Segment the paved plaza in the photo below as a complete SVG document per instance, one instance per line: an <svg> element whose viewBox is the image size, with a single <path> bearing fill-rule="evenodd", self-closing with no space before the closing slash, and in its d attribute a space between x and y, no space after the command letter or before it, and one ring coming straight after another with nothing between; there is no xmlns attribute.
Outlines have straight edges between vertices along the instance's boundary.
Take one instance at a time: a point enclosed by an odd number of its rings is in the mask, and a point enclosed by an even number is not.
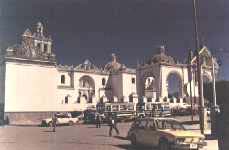
<svg viewBox="0 0 229 150"><path fill-rule="evenodd" d="M115 133L113 137L108 137L108 126L101 126L103 127L98 129L93 125L84 125L66 126L62 126L57 128L57 132L53 133L51 128L47 127L34 127L10 126L0 127L0 149L3 150L64 150L68 149L75 150L117 150L133 149L130 144L130 142L125 139L130 123L121 123L119 125L120 133L118 137Z"/></svg>
<svg viewBox="0 0 229 150"><path fill-rule="evenodd" d="M100 128L95 128L95 125L82 125L66 126L62 126L58 127L56 132L52 132L52 128L46 127L40 127L18 126L0 126L0 149L3 150L65 150L69 149L74 150L118 150L136 150L131 146L129 141L125 139L128 130L130 126L130 123L121 123L117 125L119 126L120 134L118 137L114 132L113 137L109 137L108 134L109 127L105 125ZM208 141L209 145L213 150L217 150L217 141L212 142ZM142 150L147 150L150 148L139 148ZM207 150L211 150L208 146ZM153 149L157 150L157 148Z"/></svg>

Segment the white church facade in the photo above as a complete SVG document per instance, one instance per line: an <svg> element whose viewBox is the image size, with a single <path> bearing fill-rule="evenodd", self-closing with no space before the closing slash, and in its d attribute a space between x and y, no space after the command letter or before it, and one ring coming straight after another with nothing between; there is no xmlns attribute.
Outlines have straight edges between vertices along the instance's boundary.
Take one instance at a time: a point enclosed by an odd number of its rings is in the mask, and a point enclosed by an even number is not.
<svg viewBox="0 0 229 150"><path fill-rule="evenodd" d="M38 23L34 30L27 29L22 35L22 39L21 43L8 48L5 53L1 55L0 62L0 115L1 119L8 118L11 124L23 124L40 123L40 120L51 115L55 112L61 112L82 111L86 109L95 107L98 102L122 102L137 103L140 99L146 102L169 102L174 104L179 103L188 102L187 97L189 97L189 84L192 84L192 91L198 96L197 82L193 78L189 81L189 73L188 64L181 64L177 62L170 56L166 56L164 47L160 47L160 53L154 56L142 64L139 64L136 69L129 68L118 62L116 54L112 54L112 60L103 67L99 68L87 59L81 64L74 66L61 65L57 63L55 55L52 50L52 41L51 37L44 33L44 28L42 24ZM179 92L175 101L169 96L168 89L168 77L172 74L178 75L179 81ZM209 64L202 68L209 80L212 80L211 68ZM208 62L211 55L205 46L202 51ZM191 73L193 77L195 73Z"/></svg>

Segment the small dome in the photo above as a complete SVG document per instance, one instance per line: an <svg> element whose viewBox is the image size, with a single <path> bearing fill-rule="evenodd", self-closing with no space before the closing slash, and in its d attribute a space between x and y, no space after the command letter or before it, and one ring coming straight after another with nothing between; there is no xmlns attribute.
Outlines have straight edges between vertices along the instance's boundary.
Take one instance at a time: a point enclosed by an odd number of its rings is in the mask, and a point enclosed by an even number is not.
<svg viewBox="0 0 229 150"><path fill-rule="evenodd" d="M86 59L83 64L86 65L91 65L92 63L91 64L90 60Z"/></svg>
<svg viewBox="0 0 229 150"><path fill-rule="evenodd" d="M79 66L74 67L77 69L84 70L90 70L99 71L99 68L92 63L89 59L85 59L83 63L78 65Z"/></svg>
<svg viewBox="0 0 229 150"><path fill-rule="evenodd" d="M165 47L163 46L161 46L159 50L160 52L160 53L155 55L149 59L148 64L162 63L175 64L175 62L174 58L165 54Z"/></svg>

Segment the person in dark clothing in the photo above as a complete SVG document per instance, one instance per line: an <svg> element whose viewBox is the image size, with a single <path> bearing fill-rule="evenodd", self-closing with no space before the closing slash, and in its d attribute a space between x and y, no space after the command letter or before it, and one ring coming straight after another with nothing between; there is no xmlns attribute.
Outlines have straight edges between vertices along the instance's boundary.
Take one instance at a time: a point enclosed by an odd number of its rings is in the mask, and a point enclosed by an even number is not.
<svg viewBox="0 0 229 150"><path fill-rule="evenodd" d="M53 132L57 131L56 130L56 126L57 118L57 114L55 113L52 118L52 122Z"/></svg>
<svg viewBox="0 0 229 150"><path fill-rule="evenodd" d="M112 136L112 129L115 129L117 135L119 135L119 130L117 128L117 120L115 116L110 116L109 119L109 136Z"/></svg>
<svg viewBox="0 0 229 150"><path fill-rule="evenodd" d="M101 118L99 114L97 114L96 117L96 126L97 128L101 128Z"/></svg>

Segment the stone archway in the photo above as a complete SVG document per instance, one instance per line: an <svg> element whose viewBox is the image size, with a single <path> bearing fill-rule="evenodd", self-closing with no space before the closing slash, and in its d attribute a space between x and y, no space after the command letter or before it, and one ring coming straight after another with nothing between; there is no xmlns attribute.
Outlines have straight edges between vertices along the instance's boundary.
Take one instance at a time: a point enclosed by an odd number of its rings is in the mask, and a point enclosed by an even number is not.
<svg viewBox="0 0 229 150"><path fill-rule="evenodd" d="M183 94L182 78L181 77L179 73L173 71L171 72L167 75L166 83L167 83L166 87L167 85L167 93L168 93L167 97L170 98L174 97L177 98L181 98Z"/></svg>
<svg viewBox="0 0 229 150"><path fill-rule="evenodd" d="M85 75L86 76L82 76L79 80L79 92L81 96L85 98L85 99L88 103L92 103L92 99L95 94L95 83L93 78L89 76Z"/></svg>

